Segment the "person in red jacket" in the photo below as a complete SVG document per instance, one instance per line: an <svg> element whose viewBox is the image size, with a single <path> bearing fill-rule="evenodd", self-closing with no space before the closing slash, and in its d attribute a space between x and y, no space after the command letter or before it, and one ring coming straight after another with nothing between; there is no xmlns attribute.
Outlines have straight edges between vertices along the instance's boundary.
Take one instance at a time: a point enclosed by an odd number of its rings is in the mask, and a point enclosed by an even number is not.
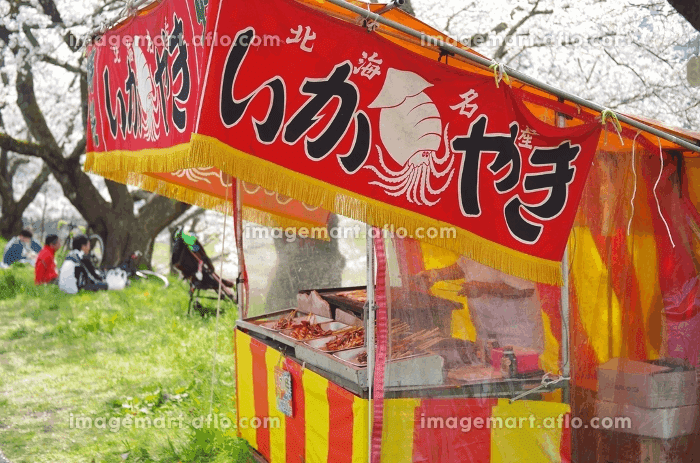
<svg viewBox="0 0 700 463"><path fill-rule="evenodd" d="M44 248L38 254L35 267L35 284L47 284L57 283L58 274L56 269L55 256L55 252L61 245L60 241L57 235L51 234L46 237Z"/></svg>

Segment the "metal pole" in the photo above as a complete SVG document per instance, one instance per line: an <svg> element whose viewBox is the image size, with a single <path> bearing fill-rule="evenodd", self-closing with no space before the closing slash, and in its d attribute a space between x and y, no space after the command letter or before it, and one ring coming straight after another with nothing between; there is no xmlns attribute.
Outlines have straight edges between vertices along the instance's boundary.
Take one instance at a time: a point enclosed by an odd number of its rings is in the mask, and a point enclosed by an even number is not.
<svg viewBox="0 0 700 463"><path fill-rule="evenodd" d="M493 62L446 43L442 43L436 38L431 37L394 21L389 20L364 8L354 5L343 0L327 0L328 2L363 16L369 20L382 24L419 39L426 45L434 45L441 49L460 56L488 68ZM537 80L523 73L503 65L509 76L514 78L564 99L601 113L606 108L602 106L571 94L555 87ZM619 120L631 126L657 136L694 152L700 152L700 146L689 141L637 121L621 114L616 113Z"/></svg>
<svg viewBox="0 0 700 463"><path fill-rule="evenodd" d="M563 282L561 290L561 325L562 342L561 346L562 364L562 376L566 378L570 377L570 347L569 324L569 313L570 309L569 302L569 292L570 288L569 275L569 247L567 242L562 262L562 280ZM556 121L558 127L565 127L566 123L566 116L557 112ZM569 384L563 388L562 400L565 404L569 402Z"/></svg>
<svg viewBox="0 0 700 463"><path fill-rule="evenodd" d="M114 18L110 21L106 22L102 27L93 29L88 35L89 38L94 39L101 35L108 30L123 21L128 18L129 11L125 8ZM155 1L157 0L135 0L131 6L132 12L133 10L135 14L139 8L144 5Z"/></svg>
<svg viewBox="0 0 700 463"><path fill-rule="evenodd" d="M365 319L365 330L366 334L365 338L367 354L368 396L368 462L371 463L372 449L372 433L373 421L372 416L373 404L372 400L373 394L373 378L375 359L375 289L374 258L373 227L367 223L366 228L366 255L367 265L366 269L367 275L367 301L368 307Z"/></svg>
<svg viewBox="0 0 700 463"><path fill-rule="evenodd" d="M242 263L244 258L242 254L243 250L242 219L242 203L241 198L242 192L240 178L235 178L236 200L234 206L236 210L234 216L236 219L234 226L235 226L235 235L237 251L238 269L237 287L236 289L238 308L237 306L238 319L241 320L243 311L241 307L245 307L244 297L248 296L244 294L245 290L244 284L240 279L242 272Z"/></svg>
<svg viewBox="0 0 700 463"><path fill-rule="evenodd" d="M569 248L567 244L562 263L562 267L563 285L561 289L561 307L562 329L562 344L561 348L562 356L562 376L567 378L570 377L570 347L569 314L570 309L569 302L569 292L570 288L569 275ZM564 388L563 400L566 404L569 400L569 385Z"/></svg>

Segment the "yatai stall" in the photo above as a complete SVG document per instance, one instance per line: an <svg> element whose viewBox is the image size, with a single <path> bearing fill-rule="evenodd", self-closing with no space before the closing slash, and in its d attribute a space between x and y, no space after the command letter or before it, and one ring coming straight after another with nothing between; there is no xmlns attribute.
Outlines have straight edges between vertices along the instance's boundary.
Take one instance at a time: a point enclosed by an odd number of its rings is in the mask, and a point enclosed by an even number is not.
<svg viewBox="0 0 700 463"><path fill-rule="evenodd" d="M678 182L659 191L659 182L671 179L672 170L654 184L651 165L679 165L694 156L696 135L663 129L616 114L532 81L468 50L447 45L439 33L391 5L282 0L236 2L164 0L98 37L88 49L90 96L86 169L112 179L235 216L239 262L240 316L234 338L239 422L277 418L278 427L241 427L238 432L264 460L276 461L567 461L597 444L616 451L609 435L579 433L571 418L633 404L631 399L601 394L599 368L613 371L613 389L627 381L625 362L605 363L619 358L657 367L653 373L694 372L693 344L669 352L675 336L698 337L685 324L658 338L650 314L663 318L672 299L680 322L694 321L693 305L683 306L697 281L694 240L695 192L685 179L696 171L678 169ZM659 445L696 433L697 397L694 392L662 409L685 409L653 416L651 427L612 436L643 436ZM337 276L344 264L337 250L338 215L365 222L366 270L352 285ZM274 242L275 254L256 254L263 244L243 237L242 220L294 231L300 238L293 247ZM683 275L667 283L668 263L649 251L675 232L684 235ZM647 287L619 285L608 273L625 270L630 279L633 266L662 289L650 299L638 297ZM682 415L685 425L655 436L654 422ZM673 201L677 192L684 201L665 215L650 201ZM626 162L635 178L622 183L612 178ZM629 212L602 200L617 196L638 209ZM629 264L614 255L629 241ZM440 37L443 42L417 43L420 36ZM651 337L637 350L629 348L640 336ZM318 239L307 237L313 228L327 231ZM637 235L647 254L634 254ZM664 357L676 357L687 363L671 365ZM626 230L614 223L630 220Z"/></svg>

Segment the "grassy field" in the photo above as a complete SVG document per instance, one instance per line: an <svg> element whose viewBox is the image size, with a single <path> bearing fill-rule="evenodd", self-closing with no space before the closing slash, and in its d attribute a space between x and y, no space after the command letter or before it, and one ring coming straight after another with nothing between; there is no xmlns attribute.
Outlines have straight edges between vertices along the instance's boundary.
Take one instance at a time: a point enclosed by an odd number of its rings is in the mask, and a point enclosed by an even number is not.
<svg viewBox="0 0 700 463"><path fill-rule="evenodd" d="M187 289L183 283L172 279L170 289L161 288L163 283L140 281L123 291L69 296L60 292L57 287L34 287L32 267L0 271L0 448L12 462L248 462L250 457L246 444L236 438L233 427L226 429L228 422L235 423L234 363L231 340L236 314L232 307L220 318L217 337L215 318L187 317ZM215 344L218 351L213 400L210 406L213 351ZM217 428L205 421L211 407L222 425Z"/></svg>

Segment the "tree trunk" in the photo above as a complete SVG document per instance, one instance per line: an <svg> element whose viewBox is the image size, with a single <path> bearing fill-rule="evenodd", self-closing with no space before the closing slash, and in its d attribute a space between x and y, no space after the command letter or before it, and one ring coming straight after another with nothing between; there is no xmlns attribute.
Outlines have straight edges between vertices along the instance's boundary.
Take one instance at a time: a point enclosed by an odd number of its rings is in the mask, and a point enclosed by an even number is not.
<svg viewBox="0 0 700 463"><path fill-rule="evenodd" d="M700 31L700 7L696 0L669 0L669 4L688 21L696 30Z"/></svg>
<svg viewBox="0 0 700 463"><path fill-rule="evenodd" d="M2 215L2 220L0 220L0 234L5 240L9 240L13 237L19 235L19 234L23 227L22 220L23 211L19 211L11 204L6 204L3 200Z"/></svg>
<svg viewBox="0 0 700 463"><path fill-rule="evenodd" d="M296 307L298 290L340 287L342 283L342 273L345 267L345 259L339 249L339 244L337 238L331 238L329 242L307 238L305 239L297 238L293 243L281 238L276 238L274 242L278 259L278 264L267 295L265 305L265 312L285 309L291 307ZM336 215L332 214L329 221L329 228L337 227L338 219Z"/></svg>

